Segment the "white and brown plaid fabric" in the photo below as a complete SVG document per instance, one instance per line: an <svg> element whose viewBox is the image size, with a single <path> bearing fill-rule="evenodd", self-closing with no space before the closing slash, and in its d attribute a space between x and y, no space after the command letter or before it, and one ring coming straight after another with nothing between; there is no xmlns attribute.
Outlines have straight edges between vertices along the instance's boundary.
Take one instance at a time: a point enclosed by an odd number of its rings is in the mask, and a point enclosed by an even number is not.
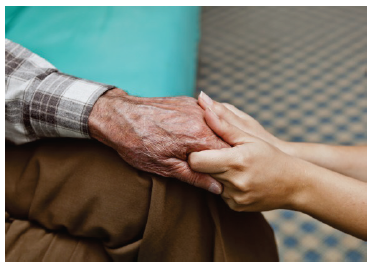
<svg viewBox="0 0 374 267"><path fill-rule="evenodd" d="M89 138L88 125L88 117L96 100L106 91L115 87L78 78L65 74L61 73L52 65L44 59L18 44L6 39L5 42L5 117L6 139L16 144L20 144L46 137L60 137Z"/></svg>

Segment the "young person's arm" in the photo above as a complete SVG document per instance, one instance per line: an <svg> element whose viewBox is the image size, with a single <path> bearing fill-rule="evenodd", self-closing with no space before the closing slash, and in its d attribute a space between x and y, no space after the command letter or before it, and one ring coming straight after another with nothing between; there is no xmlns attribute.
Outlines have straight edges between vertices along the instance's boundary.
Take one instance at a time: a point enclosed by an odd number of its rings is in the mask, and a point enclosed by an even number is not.
<svg viewBox="0 0 374 267"><path fill-rule="evenodd" d="M202 92L199 97L199 103L202 108L205 109L209 106L218 116L224 116L228 118L231 123L240 129L269 143L286 153L339 173L358 179L365 182L367 178L367 146L335 146L322 144L308 143L298 143L282 141L268 132L253 118L247 114L239 110L234 106L229 104L216 102L211 99L205 94Z"/></svg>

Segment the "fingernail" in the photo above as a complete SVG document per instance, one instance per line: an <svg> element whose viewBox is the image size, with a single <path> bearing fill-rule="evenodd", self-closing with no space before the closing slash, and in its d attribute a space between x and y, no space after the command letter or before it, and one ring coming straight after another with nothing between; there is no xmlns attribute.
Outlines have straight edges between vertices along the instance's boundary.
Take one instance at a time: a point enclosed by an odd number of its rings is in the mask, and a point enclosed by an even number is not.
<svg viewBox="0 0 374 267"><path fill-rule="evenodd" d="M209 186L208 191L215 194L221 194L221 188L215 183L213 183Z"/></svg>
<svg viewBox="0 0 374 267"><path fill-rule="evenodd" d="M201 91L200 95L205 103L206 103L208 107L212 105L213 105L213 100L207 95L202 91Z"/></svg>

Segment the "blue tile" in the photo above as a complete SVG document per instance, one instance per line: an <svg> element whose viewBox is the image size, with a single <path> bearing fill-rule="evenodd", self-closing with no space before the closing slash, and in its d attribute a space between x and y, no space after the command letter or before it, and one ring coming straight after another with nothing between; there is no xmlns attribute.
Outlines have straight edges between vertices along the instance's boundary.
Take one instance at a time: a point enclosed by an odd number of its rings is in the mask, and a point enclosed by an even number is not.
<svg viewBox="0 0 374 267"><path fill-rule="evenodd" d="M305 141L303 137L301 136L292 136L291 139L291 141L296 142L304 142Z"/></svg>
<svg viewBox="0 0 374 267"><path fill-rule="evenodd" d="M358 140L361 140L366 139L367 136L366 133L358 133L354 135L354 138Z"/></svg>
<svg viewBox="0 0 374 267"><path fill-rule="evenodd" d="M304 113L305 116L314 116L315 112L314 114L314 110L306 110Z"/></svg>
<svg viewBox="0 0 374 267"><path fill-rule="evenodd" d="M347 131L347 125L339 125L338 128L339 131Z"/></svg>
<svg viewBox="0 0 374 267"><path fill-rule="evenodd" d="M295 77L294 76L290 76L285 79L287 82L291 82L295 81Z"/></svg>
<svg viewBox="0 0 374 267"><path fill-rule="evenodd" d="M329 80L331 81L327 81L326 84L326 85L330 86L334 86L336 83L336 81L334 80Z"/></svg>
<svg viewBox="0 0 374 267"><path fill-rule="evenodd" d="M289 106L290 109L298 109L299 108L299 104L295 103L291 103Z"/></svg>
<svg viewBox="0 0 374 267"><path fill-rule="evenodd" d="M315 262L320 261L321 257L321 255L317 252L313 250L310 250L306 252L304 256L305 261L311 262Z"/></svg>
<svg viewBox="0 0 374 267"><path fill-rule="evenodd" d="M261 105L260 109L263 110L271 110L271 106L268 104L263 104L265 105Z"/></svg>
<svg viewBox="0 0 374 267"><path fill-rule="evenodd" d="M242 91L238 92L236 92L234 93L234 97L241 98L243 97L244 92Z"/></svg>
<svg viewBox="0 0 374 267"><path fill-rule="evenodd" d="M316 230L316 226L315 223L311 222L304 222L301 226L301 228L304 232L311 233L315 231Z"/></svg>
<svg viewBox="0 0 374 267"><path fill-rule="evenodd" d="M220 81L218 80L212 80L208 83L211 85L219 85L220 83Z"/></svg>
<svg viewBox="0 0 374 267"><path fill-rule="evenodd" d="M311 79L316 80L321 80L322 78L322 76L320 75L315 75L311 77Z"/></svg>
<svg viewBox="0 0 374 267"><path fill-rule="evenodd" d="M274 102L283 102L284 101L284 97L283 96L279 96L274 98Z"/></svg>
<svg viewBox="0 0 374 267"><path fill-rule="evenodd" d="M364 80L360 79L356 79L351 82L353 83L351 84L356 85L362 82Z"/></svg>
<svg viewBox="0 0 374 267"><path fill-rule="evenodd" d="M271 126L273 124L272 120L263 120L261 124L265 127Z"/></svg>
<svg viewBox="0 0 374 267"><path fill-rule="evenodd" d="M266 90L267 91L264 90L262 91L261 91L258 93L262 96L269 96L270 92Z"/></svg>
<svg viewBox="0 0 374 267"><path fill-rule="evenodd" d="M285 117L285 112L281 111L277 112L276 112L275 116L278 118L282 118Z"/></svg>
<svg viewBox="0 0 374 267"><path fill-rule="evenodd" d="M307 81L300 84L301 89L302 88L306 88L309 87L310 83L310 82Z"/></svg>
<svg viewBox="0 0 374 267"><path fill-rule="evenodd" d="M274 232L278 232L279 230L279 225L273 222L269 222L269 223L272 228Z"/></svg>
<svg viewBox="0 0 374 267"><path fill-rule="evenodd" d="M331 235L327 237L326 237L323 242L328 246L330 247L334 247L338 244L338 240L335 236Z"/></svg>
<svg viewBox="0 0 374 267"><path fill-rule="evenodd" d="M331 142L335 141L335 136L330 134L326 135L323 135L323 141L326 142Z"/></svg>
<svg viewBox="0 0 374 267"><path fill-rule="evenodd" d="M275 134L275 135L280 134L278 135L282 134L285 134L286 132L286 128L282 127L280 127L276 129Z"/></svg>
<svg viewBox="0 0 374 267"><path fill-rule="evenodd" d="M353 116L349 118L349 122L359 122L361 119L361 117L357 116Z"/></svg>
<svg viewBox="0 0 374 267"><path fill-rule="evenodd" d="M253 90L257 89L257 86L252 84L253 85L248 85L247 88L251 90Z"/></svg>
<svg viewBox="0 0 374 267"><path fill-rule="evenodd" d="M301 123L300 119L291 119L290 122L291 125L300 125Z"/></svg>
<svg viewBox="0 0 374 267"><path fill-rule="evenodd" d="M284 210L281 212L281 214L284 219L288 219L288 220L293 218L295 217L295 213L294 211Z"/></svg>
<svg viewBox="0 0 374 267"><path fill-rule="evenodd" d="M366 100L367 96L367 92L364 92L357 94L357 97L360 98L365 98Z"/></svg>
<svg viewBox="0 0 374 267"><path fill-rule="evenodd" d="M297 90L293 89L290 90L289 89L287 93L291 95L293 95L297 94Z"/></svg>
<svg viewBox="0 0 374 267"><path fill-rule="evenodd" d="M317 132L317 127L310 126L306 128L307 133L313 133Z"/></svg>
<svg viewBox="0 0 374 267"><path fill-rule="evenodd" d="M287 236L284 240L283 242L285 246L292 248L297 246L298 245L298 241L295 237L291 236Z"/></svg>
<svg viewBox="0 0 374 267"><path fill-rule="evenodd" d="M363 260L363 256L362 255L359 251L355 250L351 250L347 251L345 255L345 259L346 261L355 262L359 262Z"/></svg>
<svg viewBox="0 0 374 267"><path fill-rule="evenodd" d="M316 105L320 108L326 108L327 107L327 103L325 102L320 102Z"/></svg>

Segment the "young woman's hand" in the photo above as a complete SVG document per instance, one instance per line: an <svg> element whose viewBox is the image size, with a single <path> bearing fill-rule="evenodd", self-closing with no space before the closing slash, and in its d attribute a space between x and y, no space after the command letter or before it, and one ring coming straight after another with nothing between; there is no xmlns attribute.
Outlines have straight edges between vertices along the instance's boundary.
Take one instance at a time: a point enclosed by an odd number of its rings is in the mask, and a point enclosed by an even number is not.
<svg viewBox="0 0 374 267"><path fill-rule="evenodd" d="M198 102L201 107L205 110L209 107L218 117L224 116L226 120L230 122L230 123L243 131L263 140L283 151L286 150L286 142L279 139L270 133L257 121L249 115L238 109L234 106L230 104L226 103L220 103L213 100L209 97L203 92L201 92L198 98Z"/></svg>
<svg viewBox="0 0 374 267"><path fill-rule="evenodd" d="M279 149L285 153L293 157L301 159L322 167L362 181L367 181L367 146L337 146L313 143L291 142L284 141L277 138L267 131L253 118L232 105L225 103L221 103L214 101L201 91L198 100L199 105L205 110L209 107L219 117L223 117L233 125L247 133L263 140Z"/></svg>
<svg viewBox="0 0 374 267"><path fill-rule="evenodd" d="M356 147L330 147L325 145L311 144L299 144L295 150L298 155L287 154L276 148L277 142L275 138L264 130L259 124L250 117L230 106L211 101L203 102L202 94L199 98L199 104L205 108L204 118L209 127L232 147L218 150L209 150L191 153L188 160L190 167L195 171L209 174L223 184L222 199L235 211L263 211L281 208L296 210L307 214L333 227L362 239L366 240L367 234L367 183L342 175L358 171L362 177L366 168L366 148ZM231 113L229 109L225 110L222 106L231 108ZM342 174L335 172L339 170Z"/></svg>
<svg viewBox="0 0 374 267"><path fill-rule="evenodd" d="M299 176L298 173L301 169L298 165L300 160L293 158L261 139L247 133L239 128L246 118L242 118L233 113L223 112L218 115L214 113L208 106L205 110L205 118L206 122L211 129L226 142L232 146L231 148L225 148L218 150L208 150L199 152L191 153L189 157L189 165L195 171L209 174L214 178L222 183L224 187L222 197L227 204L234 210L239 211L262 211L280 208L292 208L297 201L298 196L302 189L300 185L304 184L297 180Z"/></svg>

